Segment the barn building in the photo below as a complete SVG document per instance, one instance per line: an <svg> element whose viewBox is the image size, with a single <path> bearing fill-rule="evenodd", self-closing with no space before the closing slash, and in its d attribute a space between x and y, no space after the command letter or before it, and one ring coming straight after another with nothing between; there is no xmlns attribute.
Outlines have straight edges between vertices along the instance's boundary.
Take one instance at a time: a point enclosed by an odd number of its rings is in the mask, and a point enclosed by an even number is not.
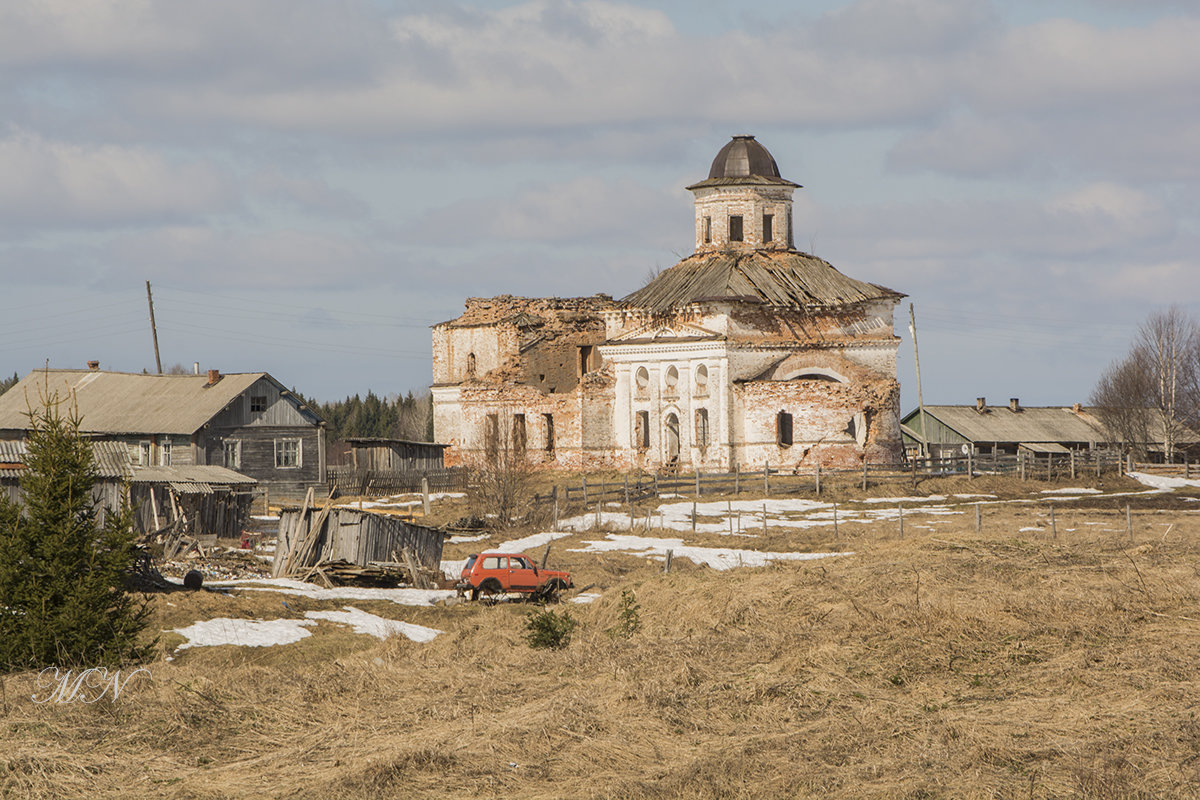
<svg viewBox="0 0 1200 800"><path fill-rule="evenodd" d="M695 252L620 301L607 295L573 298L470 298L461 317L433 326L434 413L435 439L450 445L445 455L447 465L483 459L506 449L539 464L568 468L727 469L731 468L837 466L898 461L902 456L893 311L902 293L843 275L828 262L794 248L792 197L799 185L782 177L773 156L752 136L736 136L717 153L707 178L688 187L695 197Z"/></svg>

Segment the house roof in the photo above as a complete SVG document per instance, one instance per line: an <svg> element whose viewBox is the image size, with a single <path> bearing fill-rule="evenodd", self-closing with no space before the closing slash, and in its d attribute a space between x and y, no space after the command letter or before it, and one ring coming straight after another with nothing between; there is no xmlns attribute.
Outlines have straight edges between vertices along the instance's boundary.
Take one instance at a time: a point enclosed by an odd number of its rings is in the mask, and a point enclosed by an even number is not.
<svg viewBox="0 0 1200 800"><path fill-rule="evenodd" d="M411 445L424 447L443 448L447 448L452 445L425 441L421 441L397 439L382 437L346 437L342 440L352 445L358 444L369 445Z"/></svg>
<svg viewBox="0 0 1200 800"><path fill-rule="evenodd" d="M974 442L1018 442L1024 445L1053 442L1091 442L1103 440L1104 436L1096 420L1085 412L1077 413L1070 407L1022 407L1014 412L1009 406L989 407L982 413L973 405L925 405L924 409L927 415L938 420L968 440ZM904 418L903 422L916 436L920 431L919 410L915 410Z"/></svg>
<svg viewBox="0 0 1200 800"><path fill-rule="evenodd" d="M658 312L704 300L755 301L776 307L803 308L844 306L879 299L899 299L906 295L882 286L850 278L822 259L796 251L759 250L707 252L694 254L661 273L647 285L622 299L621 306Z"/></svg>
<svg viewBox="0 0 1200 800"><path fill-rule="evenodd" d="M128 447L120 442L94 440L91 444L95 460L97 477L104 479L118 479L138 483L168 484L184 493L212 493L212 486L252 486L258 483L255 479L224 467L212 465L142 466L133 465ZM26 470L25 459L27 452L26 441L0 441L0 478L20 478Z"/></svg>
<svg viewBox="0 0 1200 800"><path fill-rule="evenodd" d="M39 404L39 398L48 391L76 405L81 417L80 430L86 433L119 434L176 434L191 435L209 421L258 380L266 378L281 388L285 388L264 372L226 374L210 387L207 375L159 375L87 370L60 370L35 370L0 397L0 429L23 430L28 428L28 408Z"/></svg>

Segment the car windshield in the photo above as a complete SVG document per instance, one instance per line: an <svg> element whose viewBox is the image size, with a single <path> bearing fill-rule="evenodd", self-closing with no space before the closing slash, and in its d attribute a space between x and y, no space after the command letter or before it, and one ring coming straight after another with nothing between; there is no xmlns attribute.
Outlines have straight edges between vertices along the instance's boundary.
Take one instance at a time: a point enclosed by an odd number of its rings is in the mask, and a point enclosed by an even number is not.
<svg viewBox="0 0 1200 800"><path fill-rule="evenodd" d="M464 572L468 571L471 569L478 558L478 554L474 554L469 556L463 568Z"/></svg>

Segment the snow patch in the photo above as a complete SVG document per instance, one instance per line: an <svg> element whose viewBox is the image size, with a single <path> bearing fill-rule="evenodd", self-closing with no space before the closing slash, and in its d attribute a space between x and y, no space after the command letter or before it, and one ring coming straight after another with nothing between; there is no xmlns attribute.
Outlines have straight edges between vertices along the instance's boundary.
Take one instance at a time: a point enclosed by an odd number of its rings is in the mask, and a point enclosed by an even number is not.
<svg viewBox="0 0 1200 800"><path fill-rule="evenodd" d="M190 626L172 631L184 636L188 641L179 646L178 650L194 647L229 645L264 647L294 643L312 635L306 628L317 625L314 621L289 619L263 620L217 618L198 622Z"/></svg>
<svg viewBox="0 0 1200 800"><path fill-rule="evenodd" d="M410 623L380 617L350 606L345 606L343 611L309 611L304 614L307 619L326 620L341 625L350 626L354 633L370 635L380 639L385 639L393 635L403 635L413 641L428 642L437 637L442 631Z"/></svg>
<svg viewBox="0 0 1200 800"><path fill-rule="evenodd" d="M376 588L348 586L325 588L295 580L283 578L249 578L210 582L208 586L236 588L245 591L272 591L320 600L385 600L401 605L425 606L456 595L453 590L427 590L408 588Z"/></svg>
<svg viewBox="0 0 1200 800"><path fill-rule="evenodd" d="M696 563L722 571L740 567L754 567L763 566L773 561L790 560L809 560L851 554L847 553L810 553L768 552L727 548L710 548L684 545L683 540L652 537L643 537L608 534L604 541L589 541L584 543L586 547L569 552L622 552L632 555L663 560L668 550L673 551L673 557L687 558Z"/></svg>
<svg viewBox="0 0 1200 800"><path fill-rule="evenodd" d="M1200 487L1200 479L1189 479L1135 472L1129 472L1128 476L1147 486L1164 491L1169 491L1177 488L1192 487Z"/></svg>
<svg viewBox="0 0 1200 800"><path fill-rule="evenodd" d="M600 593L586 592L570 598L568 602L579 604L587 604L591 603L602 596Z"/></svg>
<svg viewBox="0 0 1200 800"><path fill-rule="evenodd" d="M1042 494L1066 494L1070 495L1085 494L1100 494L1102 490L1094 488L1069 487L1063 488L1044 490L1041 491Z"/></svg>

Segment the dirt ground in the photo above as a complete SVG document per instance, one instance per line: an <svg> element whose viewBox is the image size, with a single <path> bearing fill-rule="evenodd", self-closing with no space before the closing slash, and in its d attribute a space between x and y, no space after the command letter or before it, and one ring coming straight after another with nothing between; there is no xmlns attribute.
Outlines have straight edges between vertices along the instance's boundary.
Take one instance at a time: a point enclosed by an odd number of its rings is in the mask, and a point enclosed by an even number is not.
<svg viewBox="0 0 1200 800"><path fill-rule="evenodd" d="M1054 485L1003 479L944 479L910 487L828 487L822 499L860 508L867 497L945 495L949 513L927 514L919 501L905 501L903 537L896 518L776 530L752 538L665 532L701 546L850 554L719 572L678 557L667 575L660 562L625 552L576 552L606 531L576 533L551 544L551 567L572 569L577 586L594 583L595 602L558 606L581 623L562 650L532 650L523 638L529 606L517 603L404 606L381 600L319 600L271 592L176 592L153 595L156 629L167 631L210 618L293 619L310 610L354 608L444 631L431 642L373 638L324 621L303 641L270 647L199 647L177 651L182 635L163 632L161 656L114 701L38 704L36 674L0 678L0 797L340 798L502 797L553 798L1187 798L1200 796L1200 606L1200 492L1149 493L1130 480L1107 478ZM448 543L445 558L459 558L530 531ZM618 634L623 599L634 602L640 627L629 639ZM434 513L454 519L470 506L466 499L448 501ZM1091 486L1104 492L1070 499L1045 490Z"/></svg>

